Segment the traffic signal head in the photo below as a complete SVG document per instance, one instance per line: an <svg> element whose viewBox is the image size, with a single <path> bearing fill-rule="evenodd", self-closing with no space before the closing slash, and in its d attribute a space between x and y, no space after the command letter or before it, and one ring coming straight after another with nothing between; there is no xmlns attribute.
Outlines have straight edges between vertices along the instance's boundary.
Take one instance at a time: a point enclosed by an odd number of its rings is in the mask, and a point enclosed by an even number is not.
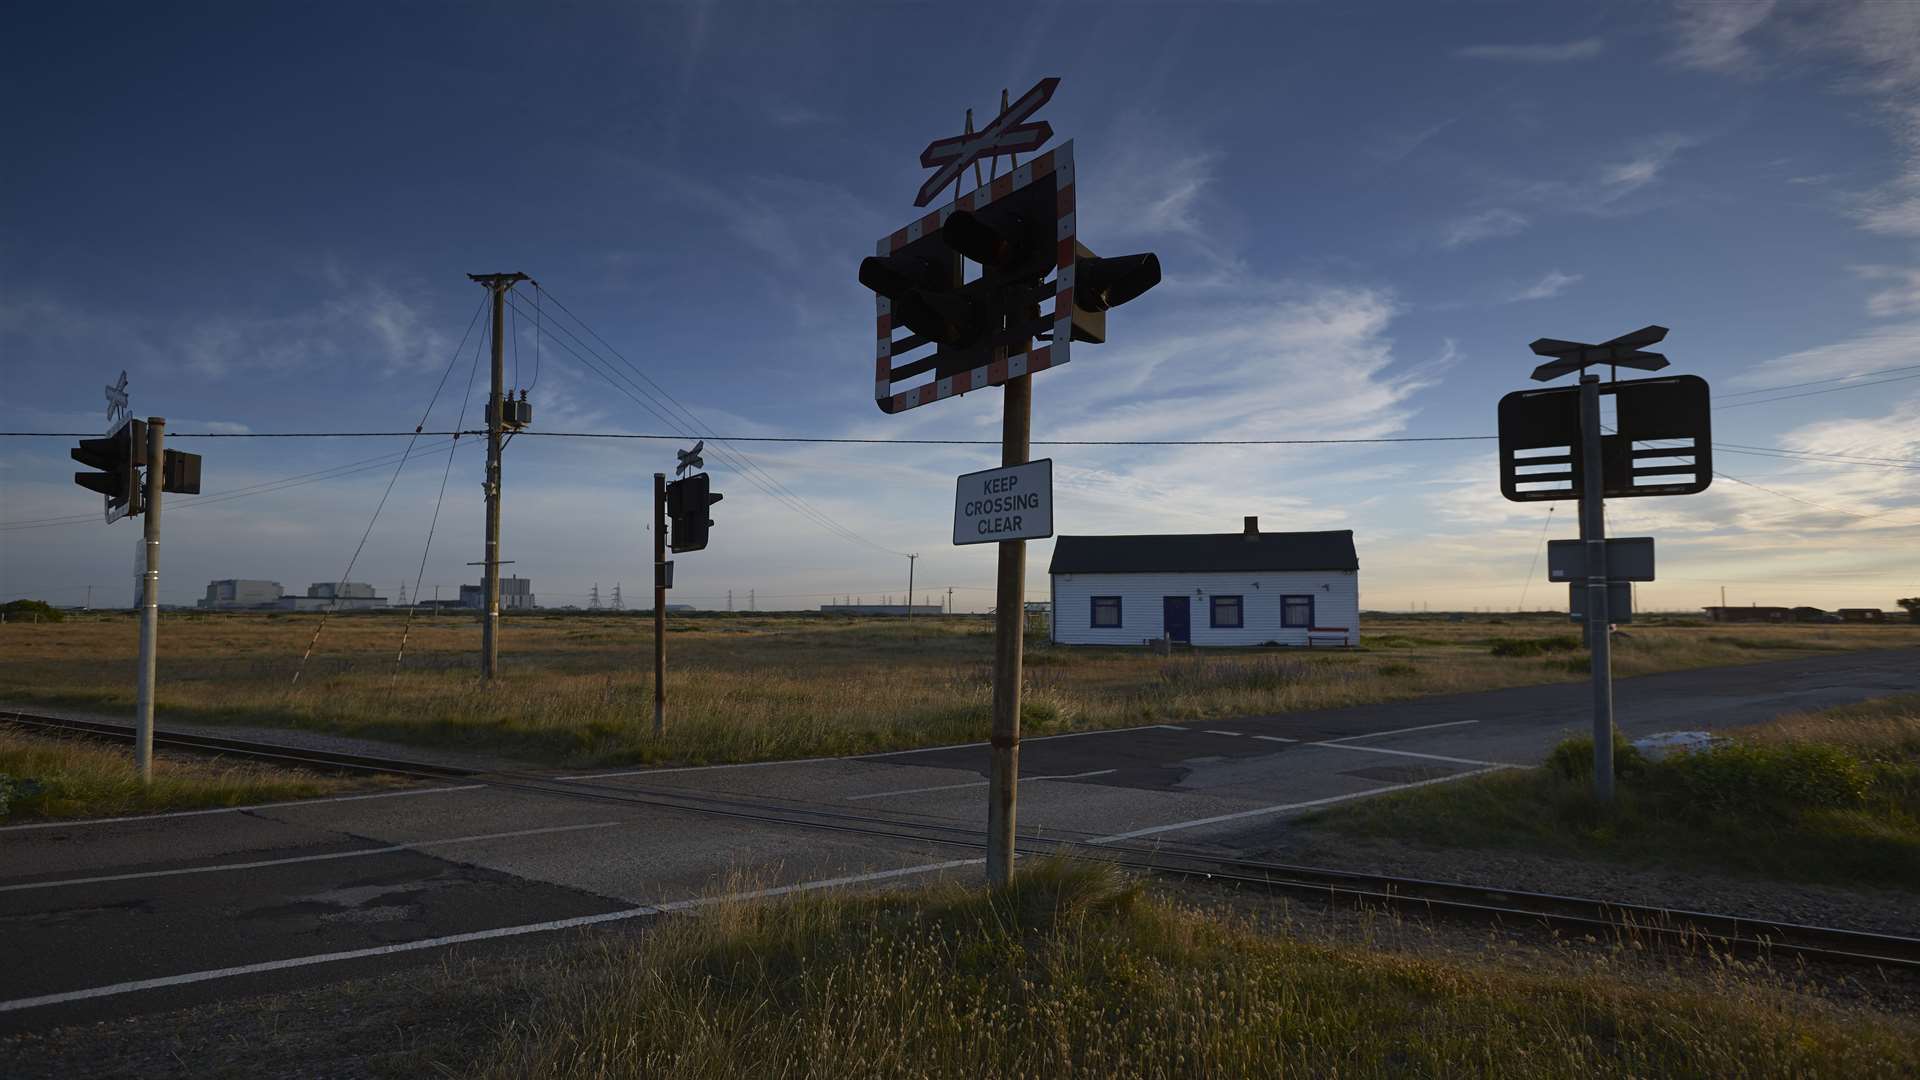
<svg viewBox="0 0 1920 1080"><path fill-rule="evenodd" d="M147 464L147 424L143 421L130 419L106 438L81 440L79 446L70 451L71 458L98 472L75 472L75 484L105 495L107 521L143 513L144 502L139 469Z"/></svg>
<svg viewBox="0 0 1920 1080"><path fill-rule="evenodd" d="M668 483L666 487L667 512L670 520L670 548L677 553L702 550L707 546L709 529L714 524L708 517L709 507L723 498L720 493L710 492L710 477L702 472Z"/></svg>
<svg viewBox="0 0 1920 1080"><path fill-rule="evenodd" d="M1099 260L1077 242L1072 143L1062 144L881 240L876 254L862 261L858 280L876 293L876 402L889 414L1013 379L1068 362L1071 343L1105 341L1105 311L1137 297L1160 282L1159 262L1151 253ZM897 386L930 374L932 378L900 391ZM968 260L978 265L979 273L968 281Z"/></svg>
<svg viewBox="0 0 1920 1080"><path fill-rule="evenodd" d="M1072 324L1072 340L1102 344L1106 339L1106 311L1134 299L1157 285L1162 278L1157 254L1147 253L1100 259L1076 240L1075 249Z"/></svg>

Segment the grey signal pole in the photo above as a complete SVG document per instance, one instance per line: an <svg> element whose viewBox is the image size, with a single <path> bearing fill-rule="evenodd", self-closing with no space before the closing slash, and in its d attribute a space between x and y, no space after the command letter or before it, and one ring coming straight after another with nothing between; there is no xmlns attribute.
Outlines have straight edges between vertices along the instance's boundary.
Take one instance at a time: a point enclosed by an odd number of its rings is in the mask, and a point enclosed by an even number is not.
<svg viewBox="0 0 1920 1080"><path fill-rule="evenodd" d="M665 474L656 472L654 476L654 608L653 617L654 639L654 734L656 738L663 736L665 727L666 692L664 683L666 670L665 653L665 636L667 527Z"/></svg>
<svg viewBox="0 0 1920 1080"><path fill-rule="evenodd" d="M1013 870L1019 750L1019 731L1023 669L1025 540L999 542L998 562L989 802L987 840L987 879L990 887L1011 883ZM1024 375L1005 382L1003 430L1003 466L1026 464L1030 454L1031 375Z"/></svg>
<svg viewBox="0 0 1920 1080"><path fill-rule="evenodd" d="M139 636L137 704L135 757L142 784L150 785L153 771L152 754L156 668L161 495L165 470L164 432L166 420L152 416L147 422L147 461L144 527L144 558Z"/></svg>
<svg viewBox="0 0 1920 1080"><path fill-rule="evenodd" d="M1614 796L1613 747L1613 691L1611 675L1611 634L1608 598L1604 512L1604 477L1599 396L1600 376L1583 374L1580 384L1580 413L1583 476L1580 500L1580 539L1584 542L1587 568L1586 627L1590 650L1593 701L1594 791L1597 802L1610 803Z"/></svg>
<svg viewBox="0 0 1920 1080"><path fill-rule="evenodd" d="M912 614L912 601L915 563L919 554L909 554L909 574L906 616L910 621Z"/></svg>
<svg viewBox="0 0 1920 1080"><path fill-rule="evenodd" d="M483 618L482 671L484 679L490 682L498 675L498 633L500 598L501 453L504 424L504 324L505 294L515 283L527 279L527 275L517 272L467 276L489 289L492 295L491 386L487 409L487 455L485 480L486 518L485 556L483 570Z"/></svg>

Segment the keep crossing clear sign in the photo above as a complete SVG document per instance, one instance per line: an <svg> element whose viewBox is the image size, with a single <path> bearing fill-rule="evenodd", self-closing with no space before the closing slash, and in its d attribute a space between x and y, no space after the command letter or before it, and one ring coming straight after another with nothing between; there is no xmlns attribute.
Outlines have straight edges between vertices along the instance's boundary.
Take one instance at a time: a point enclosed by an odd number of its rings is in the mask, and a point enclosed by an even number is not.
<svg viewBox="0 0 1920 1080"><path fill-rule="evenodd" d="M953 544L962 545L1004 541L1045 539L1053 536L1052 459L1041 460L961 475L957 480Z"/></svg>

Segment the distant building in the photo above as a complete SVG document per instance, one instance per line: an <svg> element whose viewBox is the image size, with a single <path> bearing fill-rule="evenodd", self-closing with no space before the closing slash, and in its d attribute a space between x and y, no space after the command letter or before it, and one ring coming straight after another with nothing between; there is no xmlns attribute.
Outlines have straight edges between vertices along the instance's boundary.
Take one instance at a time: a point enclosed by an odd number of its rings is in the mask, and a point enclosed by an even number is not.
<svg viewBox="0 0 1920 1080"><path fill-rule="evenodd" d="M388 599L377 595L372 585L365 583L343 582L311 583L305 596L282 596L274 606L279 610L296 611L362 610L389 607Z"/></svg>
<svg viewBox="0 0 1920 1080"><path fill-rule="evenodd" d="M1887 621L1887 614L1884 610L1877 608L1842 608L1837 612L1843 622L1856 623L1878 623Z"/></svg>
<svg viewBox="0 0 1920 1080"><path fill-rule="evenodd" d="M1711 606L1704 608L1711 621L1721 623L1830 623L1843 621L1845 617L1818 608L1805 606L1794 607L1751 605L1747 607L1729 606L1725 607ZM1852 609L1858 611L1876 609Z"/></svg>
<svg viewBox="0 0 1920 1080"><path fill-rule="evenodd" d="M536 606L535 597L531 590L530 579L511 576L502 578L500 582L500 603L502 611L533 610ZM484 585L464 585L460 585L460 602L463 607L478 609L485 608Z"/></svg>
<svg viewBox="0 0 1920 1080"><path fill-rule="evenodd" d="M1136 645L1161 638L1194 646L1310 645L1354 645L1359 643L1358 566L1352 531L1262 533L1256 517L1247 516L1240 534L1175 534L1057 537L1049 572L1052 580L1052 641L1075 645Z"/></svg>
<svg viewBox="0 0 1920 1080"><path fill-rule="evenodd" d="M278 582L247 579L223 579L209 582L206 596L196 603L199 608L210 610L233 610L272 607L282 598L283 588Z"/></svg>
<svg viewBox="0 0 1920 1080"><path fill-rule="evenodd" d="M830 614L872 616L907 616L909 612L909 605L901 604L823 604L820 608L820 612ZM936 604L911 604L911 614L919 616L939 615L943 614L941 606Z"/></svg>

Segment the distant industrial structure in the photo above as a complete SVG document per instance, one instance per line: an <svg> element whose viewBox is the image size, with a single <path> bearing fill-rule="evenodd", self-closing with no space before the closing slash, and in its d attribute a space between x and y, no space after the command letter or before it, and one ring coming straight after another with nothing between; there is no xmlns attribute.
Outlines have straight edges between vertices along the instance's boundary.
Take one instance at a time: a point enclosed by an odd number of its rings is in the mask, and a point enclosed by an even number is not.
<svg viewBox="0 0 1920 1080"><path fill-rule="evenodd" d="M326 582L310 584L304 596L286 595L279 582L249 579L226 579L209 582L205 597L198 601L197 607L204 610L263 610L310 611L384 608L390 606L387 598L379 596L371 584L356 582Z"/></svg>
<svg viewBox="0 0 1920 1080"><path fill-rule="evenodd" d="M940 604L853 604L821 604L820 612L827 614L878 616L906 616L910 613L917 616L936 616L944 613Z"/></svg>
<svg viewBox="0 0 1920 1080"><path fill-rule="evenodd" d="M1809 606L1790 607L1750 605L1746 607L1712 606L1704 608L1711 622L1722 623L1880 623L1889 621L1888 613L1879 608L1841 608L1836 613Z"/></svg>
<svg viewBox="0 0 1920 1080"><path fill-rule="evenodd" d="M502 611L528 611L537 607L529 579L510 576L500 578L500 606ZM460 588L460 606L480 610L485 604L485 595L483 585L470 585L462 584Z"/></svg>

